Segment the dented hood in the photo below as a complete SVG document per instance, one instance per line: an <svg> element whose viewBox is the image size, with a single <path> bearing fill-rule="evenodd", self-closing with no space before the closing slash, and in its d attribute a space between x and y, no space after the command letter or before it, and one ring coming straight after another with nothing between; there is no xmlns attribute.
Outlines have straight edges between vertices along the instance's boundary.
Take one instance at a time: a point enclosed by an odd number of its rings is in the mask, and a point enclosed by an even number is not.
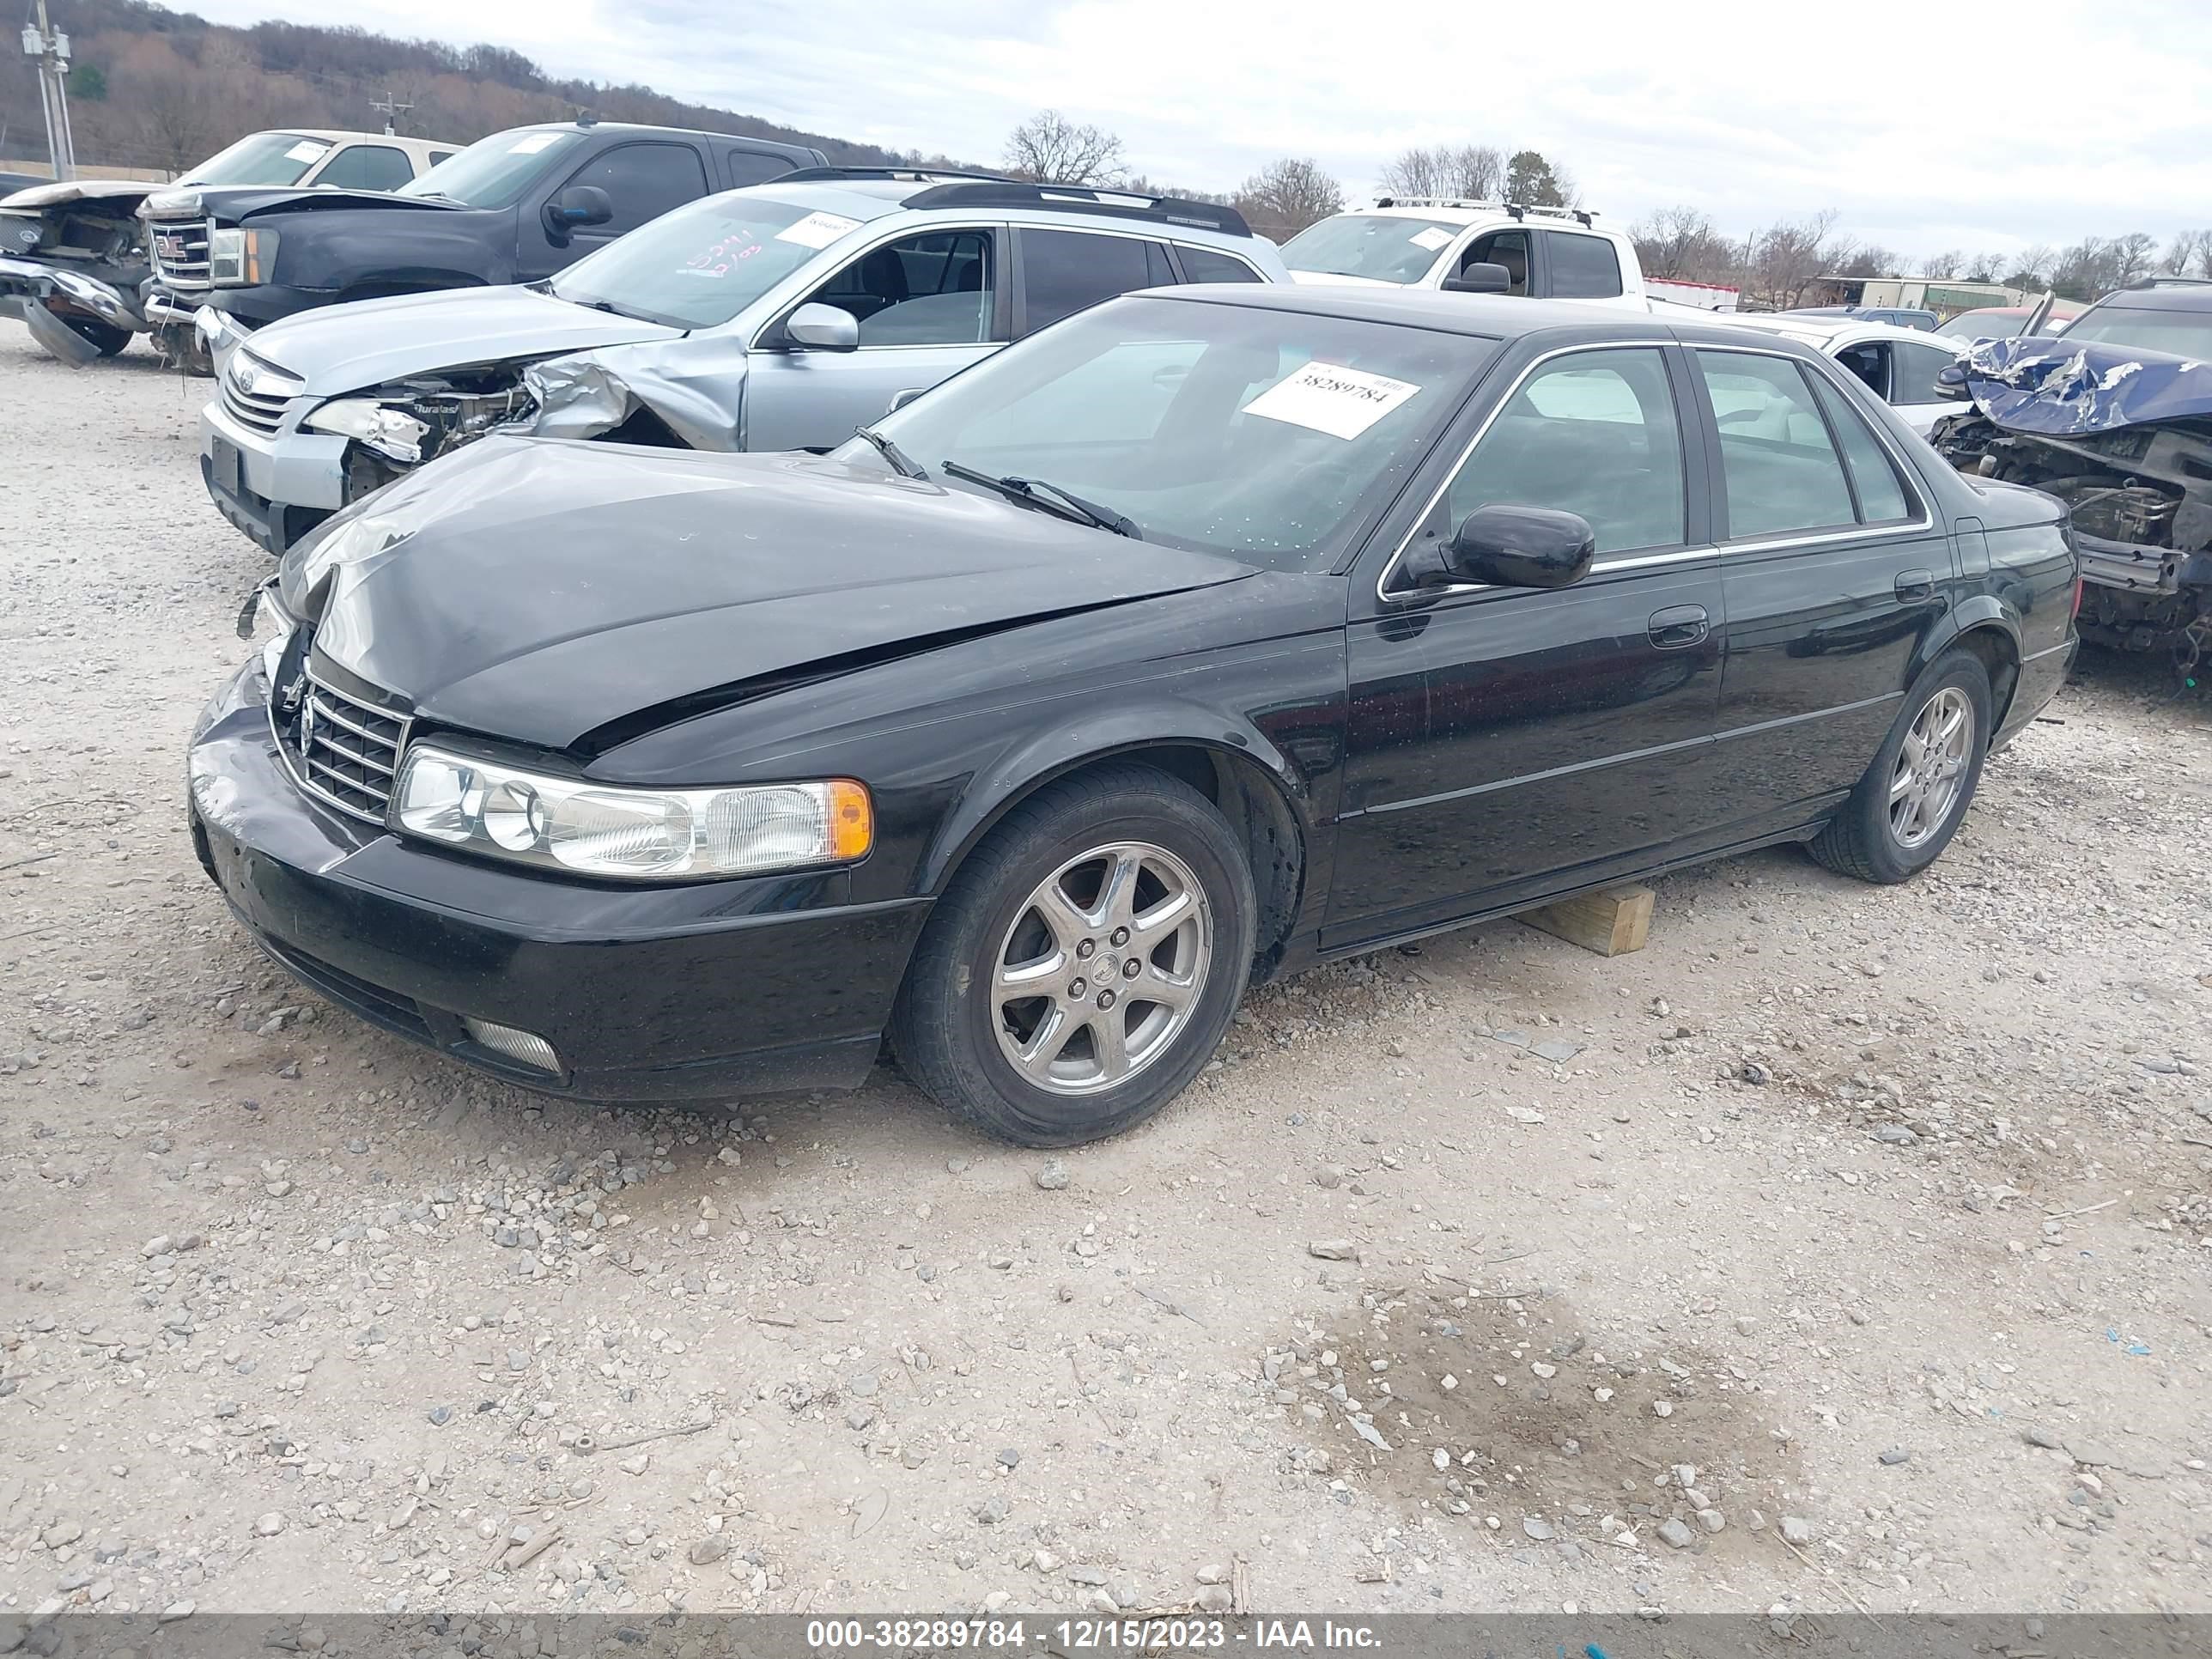
<svg viewBox="0 0 2212 1659"><path fill-rule="evenodd" d="M493 436L385 488L288 553L280 580L286 610L315 625L317 654L413 702L422 719L488 735L565 750L611 720L702 695L742 696L747 683L937 638L1220 583L1253 574L1234 560L1119 538L986 496L806 455L716 455Z"/></svg>
<svg viewBox="0 0 2212 1659"><path fill-rule="evenodd" d="M25 210L42 210L61 205L89 201L113 203L125 217L152 191L171 188L163 184L118 179L77 179L30 186L0 198L0 208Z"/></svg>
<svg viewBox="0 0 2212 1659"><path fill-rule="evenodd" d="M308 396L336 396L445 369L516 358L556 355L614 345L680 337L682 331L655 323L587 308L527 286L453 289L313 308L272 324L252 335L253 356L302 379Z"/></svg>
<svg viewBox="0 0 2212 1659"><path fill-rule="evenodd" d="M2197 360L2132 347L2069 342L2061 337L2029 337L1984 342L1939 375L1939 385L1963 386L1982 413L2007 430L2053 436L2089 434L2148 422L2212 416L2212 366Z"/></svg>

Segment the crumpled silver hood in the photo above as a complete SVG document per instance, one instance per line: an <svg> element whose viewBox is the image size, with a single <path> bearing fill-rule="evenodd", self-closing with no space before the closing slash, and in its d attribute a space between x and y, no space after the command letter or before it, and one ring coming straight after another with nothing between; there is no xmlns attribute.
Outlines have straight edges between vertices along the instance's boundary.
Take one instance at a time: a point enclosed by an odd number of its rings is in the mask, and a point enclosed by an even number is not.
<svg viewBox="0 0 2212 1659"><path fill-rule="evenodd" d="M465 366L650 341L680 340L684 332L666 325L579 307L532 288L501 287L449 290L318 307L273 323L252 335L253 355L301 380L305 394L326 398L372 388L392 381Z"/></svg>

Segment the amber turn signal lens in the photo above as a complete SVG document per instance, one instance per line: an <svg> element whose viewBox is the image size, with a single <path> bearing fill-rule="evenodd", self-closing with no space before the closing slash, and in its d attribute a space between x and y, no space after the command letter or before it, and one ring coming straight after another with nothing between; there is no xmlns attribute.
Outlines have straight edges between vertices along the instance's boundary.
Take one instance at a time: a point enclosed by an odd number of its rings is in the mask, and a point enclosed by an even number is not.
<svg viewBox="0 0 2212 1659"><path fill-rule="evenodd" d="M840 860L856 860L865 855L872 846L873 831L872 800L865 786L854 781L836 780L827 784L830 841L834 858Z"/></svg>

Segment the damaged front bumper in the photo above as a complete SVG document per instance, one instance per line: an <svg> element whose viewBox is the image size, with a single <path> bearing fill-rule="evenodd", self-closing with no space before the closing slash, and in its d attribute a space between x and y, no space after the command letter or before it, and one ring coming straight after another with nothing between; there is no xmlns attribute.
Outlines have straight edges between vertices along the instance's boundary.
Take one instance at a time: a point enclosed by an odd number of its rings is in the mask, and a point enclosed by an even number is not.
<svg viewBox="0 0 2212 1659"><path fill-rule="evenodd" d="M0 311L22 319L39 344L51 355L71 367L81 367L100 355L98 346L70 325L66 319L76 317L130 332L144 332L149 325L137 302L118 288L78 271L33 259L0 256Z"/></svg>
<svg viewBox="0 0 2212 1659"><path fill-rule="evenodd" d="M345 503L347 437L300 429L298 410L288 410L273 433L247 425L216 398L202 410L200 467L211 501L224 518L272 556L281 556L289 545Z"/></svg>

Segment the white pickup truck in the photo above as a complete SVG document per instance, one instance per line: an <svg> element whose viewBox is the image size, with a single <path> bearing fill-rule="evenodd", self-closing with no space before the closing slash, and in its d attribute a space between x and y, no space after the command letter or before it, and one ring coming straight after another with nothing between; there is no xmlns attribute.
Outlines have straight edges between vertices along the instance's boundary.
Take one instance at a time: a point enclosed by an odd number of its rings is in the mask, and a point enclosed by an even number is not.
<svg viewBox="0 0 2212 1659"><path fill-rule="evenodd" d="M1298 283L1412 286L1536 296L1641 313L1649 307L1633 240L1626 234L1595 226L1592 214L1577 210L1441 198L1383 197L1370 209L1333 216L1310 227L1283 246L1283 258ZM1496 271L1473 271L1476 266L1495 266L1504 273L1501 287Z"/></svg>

